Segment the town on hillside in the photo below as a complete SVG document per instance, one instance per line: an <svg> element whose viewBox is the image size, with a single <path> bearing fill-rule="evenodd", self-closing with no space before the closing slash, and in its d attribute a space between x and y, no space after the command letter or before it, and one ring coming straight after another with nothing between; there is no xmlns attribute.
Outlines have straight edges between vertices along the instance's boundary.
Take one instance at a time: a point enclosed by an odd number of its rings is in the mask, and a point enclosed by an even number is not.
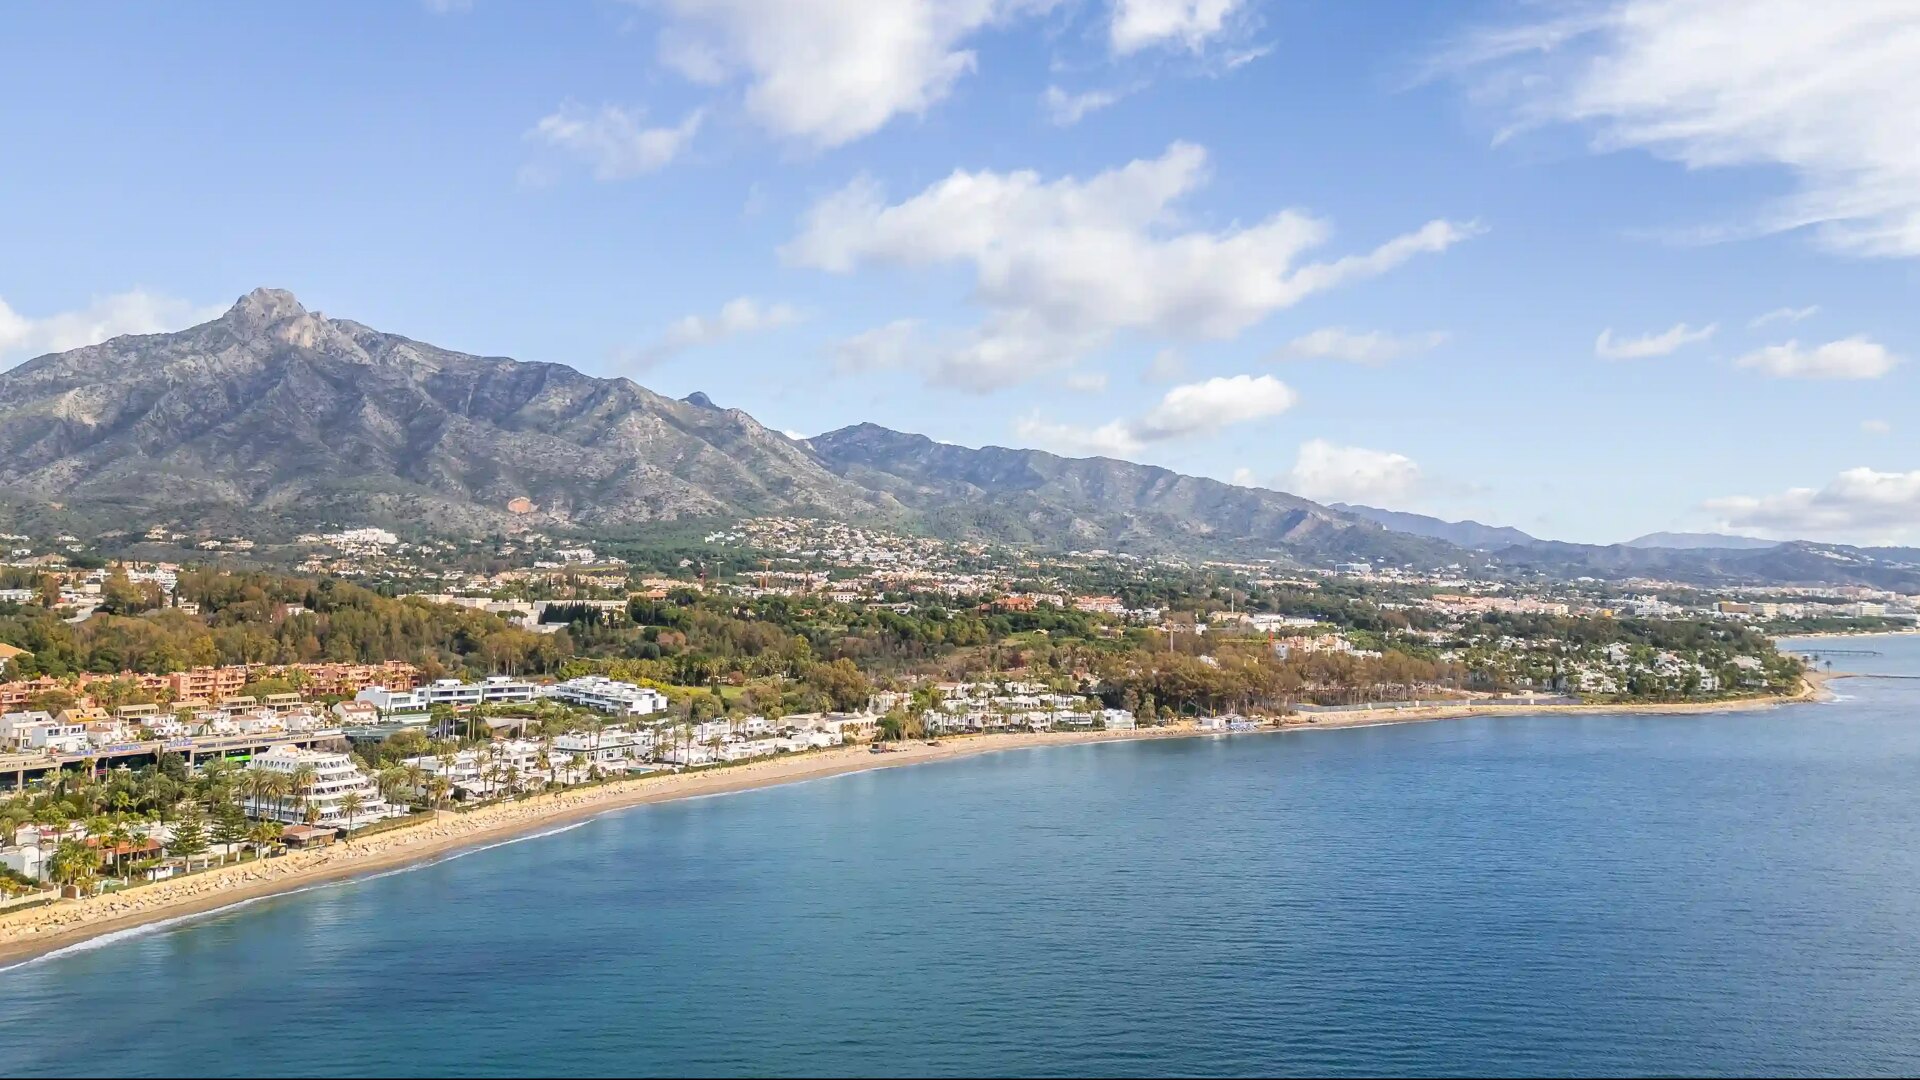
<svg viewBox="0 0 1920 1080"><path fill-rule="evenodd" d="M216 536L159 526L137 537L0 536L0 883L23 904L49 895L111 889L406 825L413 819L642 774L710 769L841 748L1051 731L1132 732L1170 725L1225 732L1308 722L1339 711L1470 705L1707 702L1796 693L1806 661L1775 649L1772 634L1912 626L1920 598L1851 587L1704 590L1668 581L1516 580L1353 563L1327 567L1155 557L1105 550L1051 553L807 519L762 517L648 542L526 533L454 540L356 526L283 537Z"/></svg>

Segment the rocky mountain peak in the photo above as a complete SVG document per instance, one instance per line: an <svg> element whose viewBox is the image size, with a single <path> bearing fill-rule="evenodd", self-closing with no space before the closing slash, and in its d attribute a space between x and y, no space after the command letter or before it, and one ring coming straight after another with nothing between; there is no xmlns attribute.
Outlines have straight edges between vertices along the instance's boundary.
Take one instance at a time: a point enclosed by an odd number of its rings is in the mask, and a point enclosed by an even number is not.
<svg viewBox="0 0 1920 1080"><path fill-rule="evenodd" d="M256 326L268 326L287 319L307 315L307 311L290 291L262 287L253 290L240 298L223 317L225 321Z"/></svg>

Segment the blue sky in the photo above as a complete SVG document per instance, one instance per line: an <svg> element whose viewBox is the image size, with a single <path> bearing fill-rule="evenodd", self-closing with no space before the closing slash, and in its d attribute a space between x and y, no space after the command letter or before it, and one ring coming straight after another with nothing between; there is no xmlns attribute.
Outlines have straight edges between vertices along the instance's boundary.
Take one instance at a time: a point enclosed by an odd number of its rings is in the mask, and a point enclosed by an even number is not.
<svg viewBox="0 0 1920 1080"><path fill-rule="evenodd" d="M0 366L114 335L186 326L259 284L292 288L309 307L451 347L626 376L675 397L698 390L803 435L867 420L956 442L1113 454L1236 482L1512 525L1555 538L1607 542L1658 529L1716 529L1850 541L1920 543L1914 359L1920 343L1920 3L1681 0L1425 5L1209 0L598 0L567 2L10 6L0 24Z"/></svg>

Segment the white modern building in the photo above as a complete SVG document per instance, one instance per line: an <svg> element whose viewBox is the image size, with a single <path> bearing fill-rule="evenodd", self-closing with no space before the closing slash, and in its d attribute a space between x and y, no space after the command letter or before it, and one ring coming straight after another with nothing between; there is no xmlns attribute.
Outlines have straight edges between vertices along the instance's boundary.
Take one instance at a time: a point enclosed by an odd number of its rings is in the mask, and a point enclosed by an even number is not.
<svg viewBox="0 0 1920 1080"><path fill-rule="evenodd" d="M575 783L580 777L562 754L551 755L546 768L541 767L541 746L527 740L502 740L478 749L465 749L446 756L426 755L403 759L402 766L420 769L421 781L414 795L424 797L430 795L432 780L444 777L452 792L463 797L483 799L510 792L516 788L541 787L552 779Z"/></svg>
<svg viewBox="0 0 1920 1080"><path fill-rule="evenodd" d="M293 776L309 766L314 780L305 789L280 797L247 797L243 802L248 816L290 824L305 823L310 819L322 826L348 826L350 818L341 805L349 793L359 793L361 808L351 816L351 824L356 826L407 814L407 809L388 804L371 777L358 768L346 754L304 749L282 744L251 758L248 768Z"/></svg>
<svg viewBox="0 0 1920 1080"><path fill-rule="evenodd" d="M381 718L390 720L403 716L426 716L428 706L424 690L389 690L383 687L374 686L361 690L355 697L354 701L368 703L377 710Z"/></svg>
<svg viewBox="0 0 1920 1080"><path fill-rule="evenodd" d="M423 695L427 706L446 705L458 708L472 705L531 701L537 694L539 689L533 682L503 676L491 676L479 683L465 683L456 679L443 679L432 682L417 692Z"/></svg>
<svg viewBox="0 0 1920 1080"><path fill-rule="evenodd" d="M621 716L644 716L666 711L668 705L666 697L660 691L598 676L586 676L565 681L544 689L545 695L570 703Z"/></svg>
<svg viewBox="0 0 1920 1080"><path fill-rule="evenodd" d="M630 730L619 728L607 728L597 731L569 732L553 737L551 754L576 761L607 766L619 765L651 755L656 745L656 734L650 729Z"/></svg>

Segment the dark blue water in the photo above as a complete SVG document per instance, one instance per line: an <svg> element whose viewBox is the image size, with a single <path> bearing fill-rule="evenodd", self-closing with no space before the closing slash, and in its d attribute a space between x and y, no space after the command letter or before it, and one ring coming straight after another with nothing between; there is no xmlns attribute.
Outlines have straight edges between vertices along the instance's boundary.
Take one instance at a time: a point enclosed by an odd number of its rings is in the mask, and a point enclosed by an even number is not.
<svg viewBox="0 0 1920 1080"><path fill-rule="evenodd" d="M615 813L566 831L383 877L316 890L0 972L0 1075L421 1074L1916 1073L1920 1054L1920 683L1859 680L1838 684L1850 700L1738 715L1491 718L1360 730L1022 751ZM1885 643L1879 670L1920 670L1920 638Z"/></svg>

